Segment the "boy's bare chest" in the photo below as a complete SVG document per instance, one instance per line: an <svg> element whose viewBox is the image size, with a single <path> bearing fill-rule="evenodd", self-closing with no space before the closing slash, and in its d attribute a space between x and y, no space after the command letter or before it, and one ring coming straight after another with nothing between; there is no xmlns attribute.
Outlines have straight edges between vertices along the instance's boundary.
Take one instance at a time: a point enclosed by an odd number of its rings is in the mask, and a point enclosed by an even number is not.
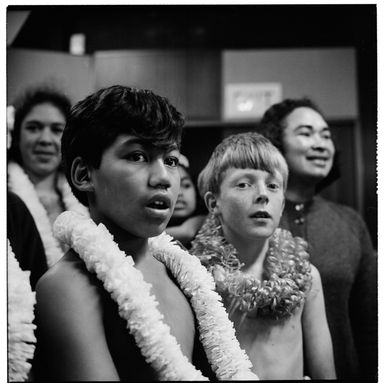
<svg viewBox="0 0 385 383"><path fill-rule="evenodd" d="M296 340L302 333L301 316L302 308L301 308L289 318L280 320L255 317L242 317L242 313L236 311L230 318L234 323L237 334L240 338L246 338L250 341L274 341L278 339L282 342L288 341L289 343L292 339Z"/></svg>
<svg viewBox="0 0 385 383"><path fill-rule="evenodd" d="M157 308L163 316L163 321L170 329L171 335L175 337L183 353L191 362L193 350L195 333L194 316L191 308L187 299L179 289L168 276L164 269L155 267L156 268L145 268L142 272L146 282L151 284L151 294L154 295L158 304ZM131 381L134 377L138 380L157 380L157 376L155 372L144 359L138 347L134 338L127 327L127 322L118 317L117 306L107 308L108 312L105 317L105 322L107 327L106 332L112 357L117 368L121 379L129 378Z"/></svg>
<svg viewBox="0 0 385 383"><path fill-rule="evenodd" d="M151 282L152 286L151 291L159 304L158 309L164 317L164 322L170 327L170 331L173 336L175 336L178 342L181 346L182 351L187 358L191 361L195 332L194 315L193 311L188 300L175 283L166 274L161 277L158 276Z"/></svg>
<svg viewBox="0 0 385 383"><path fill-rule="evenodd" d="M289 376L296 379L302 378L303 368L303 343L301 317L302 313L302 307L290 317L286 319L278 321L271 319L247 317L242 320L242 315L238 312L234 313L230 319L232 319L236 330L236 334L241 346L247 353L253 365L255 370L259 375L261 379L282 379L282 377Z"/></svg>

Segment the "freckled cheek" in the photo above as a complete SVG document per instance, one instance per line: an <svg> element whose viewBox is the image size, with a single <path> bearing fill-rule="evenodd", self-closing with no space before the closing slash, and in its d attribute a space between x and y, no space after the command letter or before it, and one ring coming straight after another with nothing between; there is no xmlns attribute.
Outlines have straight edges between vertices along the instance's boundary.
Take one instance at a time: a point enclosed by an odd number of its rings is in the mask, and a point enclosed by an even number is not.
<svg viewBox="0 0 385 383"><path fill-rule="evenodd" d="M279 220L283 210L284 204L283 206L284 197L280 198L278 198L274 201L273 199L273 207L272 211L275 220Z"/></svg>
<svg viewBox="0 0 385 383"><path fill-rule="evenodd" d="M247 199L243 197L243 198L238 197L234 198L235 197L227 196L229 197L225 197L226 203L225 207L226 211L227 214L231 217L235 218L239 216L245 209L246 211L247 203Z"/></svg>

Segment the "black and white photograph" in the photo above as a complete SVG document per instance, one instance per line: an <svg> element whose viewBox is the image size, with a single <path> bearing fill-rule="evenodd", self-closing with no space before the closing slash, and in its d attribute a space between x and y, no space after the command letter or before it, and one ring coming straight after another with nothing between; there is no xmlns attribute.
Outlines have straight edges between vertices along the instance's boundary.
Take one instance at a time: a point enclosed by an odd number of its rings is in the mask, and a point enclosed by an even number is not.
<svg viewBox="0 0 385 383"><path fill-rule="evenodd" d="M4 206L6 211L4 273L4 367L1 380L12 382L92 381L304 380L381 381L379 355L379 255L381 247L379 217L381 164L379 159L381 99L379 82L381 67L379 3L373 2L329 3L187 2L65 3L15 3L4 5L4 139Z"/></svg>

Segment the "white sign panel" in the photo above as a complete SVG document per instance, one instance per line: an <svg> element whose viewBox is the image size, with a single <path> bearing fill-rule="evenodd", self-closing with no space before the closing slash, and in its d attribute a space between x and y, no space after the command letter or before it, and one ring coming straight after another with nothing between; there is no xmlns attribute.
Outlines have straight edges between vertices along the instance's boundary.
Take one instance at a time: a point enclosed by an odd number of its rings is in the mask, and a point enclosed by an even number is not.
<svg viewBox="0 0 385 383"><path fill-rule="evenodd" d="M251 119L260 118L271 105L276 103L282 101L282 87L280 83L241 83L237 84L225 84L225 95L223 113L223 119Z"/></svg>

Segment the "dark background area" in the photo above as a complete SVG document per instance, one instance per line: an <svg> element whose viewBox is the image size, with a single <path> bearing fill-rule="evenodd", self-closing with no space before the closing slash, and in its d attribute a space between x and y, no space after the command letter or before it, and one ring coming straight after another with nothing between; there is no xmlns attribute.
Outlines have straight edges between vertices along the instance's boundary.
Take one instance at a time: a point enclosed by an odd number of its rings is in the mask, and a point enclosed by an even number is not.
<svg viewBox="0 0 385 383"><path fill-rule="evenodd" d="M7 10L30 10L28 18L12 43L11 48L37 49L51 51L68 52L70 36L75 33L82 33L86 35L86 54L92 54L97 51L106 50L141 49L180 49L203 50L292 48L347 47L354 47L356 51L360 135L362 142L363 162L363 214L372 235L373 243L377 246L376 139L377 127L377 14L375 5L188 5L66 6L9 6ZM225 135L232 130L234 126L214 123L205 131L204 140L201 133L192 135L193 130L203 132L195 125L188 124L185 133L195 150L202 148L209 150ZM245 130L249 129L247 124L240 127Z"/></svg>
<svg viewBox="0 0 385 383"><path fill-rule="evenodd" d="M376 48L376 5L250 5L154 5L116 6L10 6L7 10L32 10L31 14L14 42L13 47L68 51L69 36L74 33L85 33L87 37L86 53L92 53L98 50L107 50L149 48L218 48L229 49L260 48L352 46L359 47L368 53Z"/></svg>

